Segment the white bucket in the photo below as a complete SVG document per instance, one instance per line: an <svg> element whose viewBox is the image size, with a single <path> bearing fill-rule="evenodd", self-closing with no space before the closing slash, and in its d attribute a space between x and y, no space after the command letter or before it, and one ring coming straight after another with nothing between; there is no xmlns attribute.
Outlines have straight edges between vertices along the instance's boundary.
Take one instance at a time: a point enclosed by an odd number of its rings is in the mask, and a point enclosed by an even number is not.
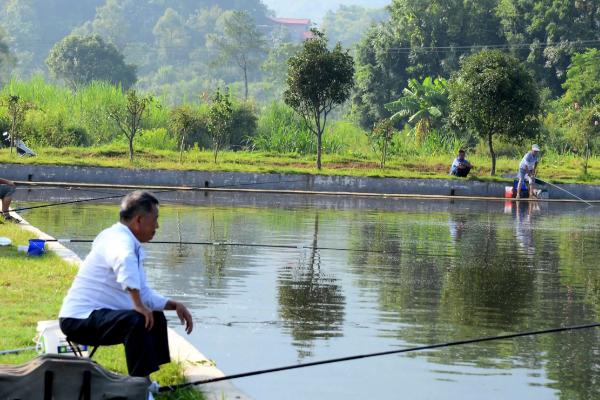
<svg viewBox="0 0 600 400"><path fill-rule="evenodd" d="M39 321L37 325L37 338L36 343L39 354L52 354L75 355L72 350L59 326L59 322L56 320L50 320L48 321ZM87 346L83 345L79 345L82 351L82 356L87 356Z"/></svg>

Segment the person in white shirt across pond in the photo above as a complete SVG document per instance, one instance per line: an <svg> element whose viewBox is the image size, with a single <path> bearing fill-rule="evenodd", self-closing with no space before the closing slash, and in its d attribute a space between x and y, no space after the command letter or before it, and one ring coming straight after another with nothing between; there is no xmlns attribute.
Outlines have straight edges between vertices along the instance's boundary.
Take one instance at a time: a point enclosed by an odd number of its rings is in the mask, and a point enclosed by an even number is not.
<svg viewBox="0 0 600 400"><path fill-rule="evenodd" d="M193 319L187 308L180 302L166 298L152 290L147 283L143 265L144 253L141 243L151 241L158 227L159 202L151 193L143 191L136 191L127 195L121 203L120 222L101 232L96 238L63 302L59 315L60 328L68 338L76 343L104 345L124 344L129 375L146 377L159 369L160 365L170 362L166 321L163 310L175 310L188 335L193 330Z"/></svg>
<svg viewBox="0 0 600 400"><path fill-rule="evenodd" d="M517 191L516 198L520 198L522 185L524 180L529 182L529 189L530 197L532 197L534 193L535 176L538 162L539 162L539 155L540 149L538 145L534 144L529 152L525 154L519 165Z"/></svg>

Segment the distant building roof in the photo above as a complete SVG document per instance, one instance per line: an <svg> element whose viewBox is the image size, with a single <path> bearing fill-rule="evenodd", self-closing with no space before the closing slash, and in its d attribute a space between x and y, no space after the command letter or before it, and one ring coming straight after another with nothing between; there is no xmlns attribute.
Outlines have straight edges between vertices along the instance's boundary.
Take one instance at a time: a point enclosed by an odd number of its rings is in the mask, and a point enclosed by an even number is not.
<svg viewBox="0 0 600 400"><path fill-rule="evenodd" d="M306 19L286 18L275 18L271 17L270 20L274 22L286 25L310 25L311 23L310 19Z"/></svg>

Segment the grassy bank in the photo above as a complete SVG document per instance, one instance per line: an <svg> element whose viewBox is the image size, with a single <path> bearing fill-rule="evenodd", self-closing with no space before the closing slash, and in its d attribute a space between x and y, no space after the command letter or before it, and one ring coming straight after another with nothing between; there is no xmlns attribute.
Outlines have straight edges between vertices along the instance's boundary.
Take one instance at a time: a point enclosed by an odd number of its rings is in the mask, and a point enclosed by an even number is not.
<svg viewBox="0 0 600 400"><path fill-rule="evenodd" d="M27 244L32 235L11 223L0 224L0 236L12 239L12 246L0 246L0 307L3 311L0 315L0 350L14 349L32 346L36 331L37 321L56 319L63 298L76 272L76 266L69 264L53 253L49 253L41 257L29 257L17 251L17 246ZM94 358L99 364L113 371L126 374L126 365L122 346L100 347ZM172 362L151 377L162 385L181 383L184 379L181 366ZM33 350L17 354L0 356L0 364L15 364L25 362L37 356ZM202 399L201 393L188 390L182 391L167 396L161 396L160 399Z"/></svg>
<svg viewBox="0 0 600 400"><path fill-rule="evenodd" d="M453 159L453 154L441 155L419 156L408 158L393 158L388 161L384 169L379 168L377 159L348 155L323 155L323 169L319 172L315 166L315 156L307 156L292 154L285 155L243 151L237 152L224 152L220 154L217 163L213 163L212 152L196 150L184 152L181 163L177 151L138 149L133 165L129 161L126 147L113 145L87 148L46 148L36 149L38 156L29 158L18 157L5 149L0 149L0 162L7 163L74 165L154 169L217 171L228 172L311 174L407 178L426 178L447 179L449 167ZM589 163L588 176L581 176L581 160L575 156L544 155L540 167L539 177L554 182L600 184L600 158L592 158ZM475 167L471 175L471 179L487 180L501 180L516 174L520 159L515 158L501 157L497 160L497 172L496 177L489 176L491 160L484 156L469 156L470 160Z"/></svg>

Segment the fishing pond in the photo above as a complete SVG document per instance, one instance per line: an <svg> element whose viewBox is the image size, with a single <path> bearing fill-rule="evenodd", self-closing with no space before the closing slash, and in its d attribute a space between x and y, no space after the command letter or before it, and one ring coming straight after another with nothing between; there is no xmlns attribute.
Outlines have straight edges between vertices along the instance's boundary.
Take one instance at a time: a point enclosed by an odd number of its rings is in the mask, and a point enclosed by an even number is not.
<svg viewBox="0 0 600 400"><path fill-rule="evenodd" d="M184 302L191 308L197 326L187 339L228 374L409 347L599 321L600 302L600 207L588 207L584 204L437 201L253 194L184 194L161 193L160 226L154 241L201 242L205 244L145 244L148 256L145 265L150 285L160 292ZM430 399L591 399L600 397L600 331L596 329L503 340L371 358L262 375L232 381L241 390L257 400L294 399L374 399L393 398ZM110 204L85 203L27 210L21 213L29 222L57 238L91 239L118 219L118 201ZM47 188L41 195L39 190L19 191L15 208L103 195L98 193ZM91 243L67 243L83 259ZM175 315L169 315L170 324L185 336Z"/></svg>

